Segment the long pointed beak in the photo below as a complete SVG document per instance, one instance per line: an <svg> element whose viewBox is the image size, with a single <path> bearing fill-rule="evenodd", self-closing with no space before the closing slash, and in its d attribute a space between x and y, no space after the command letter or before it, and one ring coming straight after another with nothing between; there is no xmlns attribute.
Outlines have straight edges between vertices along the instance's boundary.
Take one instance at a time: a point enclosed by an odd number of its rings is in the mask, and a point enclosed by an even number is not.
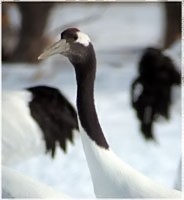
<svg viewBox="0 0 184 200"><path fill-rule="evenodd" d="M38 60L45 59L53 55L58 54L66 54L69 50L69 45L66 41L65 39L61 39L61 40L53 44L49 47L44 50L42 54L38 57Z"/></svg>

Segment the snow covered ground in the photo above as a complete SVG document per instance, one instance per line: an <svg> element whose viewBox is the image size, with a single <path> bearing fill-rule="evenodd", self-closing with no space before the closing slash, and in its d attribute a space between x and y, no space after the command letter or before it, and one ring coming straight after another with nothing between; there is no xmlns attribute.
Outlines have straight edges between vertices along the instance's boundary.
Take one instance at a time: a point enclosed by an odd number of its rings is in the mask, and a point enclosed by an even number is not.
<svg viewBox="0 0 184 200"><path fill-rule="evenodd" d="M130 97L129 93L131 83L136 75L137 64L142 48L148 45L156 45L160 44L162 40L163 22L163 7L157 3L122 3L106 4L71 4L63 6L58 6L54 8L50 18L46 32L47 35L53 35L50 31L82 18L95 14L99 16L96 20L83 24L78 22L73 24L83 31L89 34L92 40L96 50L98 62L98 66L95 89L95 99L100 122L111 147L120 158L149 177L169 187L173 187L176 171L181 155L181 101L179 88L175 93L175 101L171 110L171 120L167 121L163 120L157 123L154 130L158 143L150 142L146 142L139 131L139 125L135 113L130 104ZM22 172L53 187L57 190L67 194L73 197L94 197L91 180L83 150L79 132L75 138L75 145L69 144L66 156L59 148L54 161L48 155L41 155L31 159L13 167ZM44 61L37 65L19 64L4 64L2 70L2 83L3 89L16 89L41 84L45 84L58 87L70 100L75 106L76 87L74 71L70 63L64 58L60 56L54 56L48 60ZM58 30L54 32L54 37L58 31Z"/></svg>

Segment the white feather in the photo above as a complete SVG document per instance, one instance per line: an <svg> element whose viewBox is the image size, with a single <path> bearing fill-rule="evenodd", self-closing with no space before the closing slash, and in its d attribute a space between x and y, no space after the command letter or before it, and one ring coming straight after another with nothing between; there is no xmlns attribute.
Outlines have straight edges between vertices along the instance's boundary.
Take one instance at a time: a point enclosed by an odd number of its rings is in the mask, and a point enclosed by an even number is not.
<svg viewBox="0 0 184 200"><path fill-rule="evenodd" d="M10 91L8 92L3 92L2 95L2 162L4 165L8 165L16 163L38 154L45 153L45 145L41 131L39 127L36 123L31 116L28 104L32 97L31 93L27 91Z"/></svg>
<svg viewBox="0 0 184 200"><path fill-rule="evenodd" d="M78 39L74 42L79 43L85 46L88 46L90 42L90 39L88 35L84 33L80 32L77 32Z"/></svg>
<svg viewBox="0 0 184 200"><path fill-rule="evenodd" d="M107 150L98 146L89 138L85 132L81 133L84 150L90 171L93 183L95 195L99 198L177 198L181 197L181 193L175 190L167 189L158 183L153 181L134 169L119 159L111 150Z"/></svg>
<svg viewBox="0 0 184 200"><path fill-rule="evenodd" d="M16 171L11 169L4 166L2 166L2 193L4 198L53 198L68 199L68 197L67 196L55 191L50 187L36 181Z"/></svg>

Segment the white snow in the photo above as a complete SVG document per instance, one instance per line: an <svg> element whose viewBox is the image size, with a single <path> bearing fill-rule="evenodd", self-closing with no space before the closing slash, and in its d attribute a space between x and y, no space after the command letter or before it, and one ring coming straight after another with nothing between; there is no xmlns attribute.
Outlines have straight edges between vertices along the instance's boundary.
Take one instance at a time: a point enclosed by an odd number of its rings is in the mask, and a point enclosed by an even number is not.
<svg viewBox="0 0 184 200"><path fill-rule="evenodd" d="M169 187L173 187L177 169L181 155L181 106L180 89L176 88L175 97L175 101L171 110L171 119L168 121L163 120L154 125L154 130L157 143L151 142L146 142L139 131L139 124L134 111L130 104L130 86L133 80L136 75L138 59L142 48L151 45L158 45L162 42L163 22L163 5L156 3L116 3L112 4L108 3L104 5L100 4L74 4L57 5L53 10L46 31L46 35L53 35L50 31L62 25L66 27L67 23L89 16L96 12L100 17L89 23L74 23L73 25L85 32L90 36L96 50L97 55L98 65L95 89L95 100L100 122L109 143L114 152L123 160L147 176ZM64 154L59 148L54 161L47 155L39 156L12 167L33 178L51 186L56 190L67 194L68 196L81 198L86 197L92 198L94 195L90 176L83 150L81 142L80 135L76 133L74 145L69 144L68 153ZM2 71L2 83L3 89L17 89L40 84L44 84L58 87L70 100L75 106L76 89L75 76L73 68L66 58L58 55L51 58L36 65L20 64L3 64Z"/></svg>

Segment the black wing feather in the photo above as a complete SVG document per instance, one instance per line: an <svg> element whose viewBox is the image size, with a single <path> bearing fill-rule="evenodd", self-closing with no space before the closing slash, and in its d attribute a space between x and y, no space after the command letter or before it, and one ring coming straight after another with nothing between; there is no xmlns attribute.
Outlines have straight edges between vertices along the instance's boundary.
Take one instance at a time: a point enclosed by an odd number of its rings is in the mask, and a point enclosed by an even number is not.
<svg viewBox="0 0 184 200"><path fill-rule="evenodd" d="M40 127L43 133L44 138L46 143L46 151L51 153L52 157L54 157L57 143L59 143L60 147L66 152L66 144L67 140L73 141L73 129L79 130L77 115L76 111L72 105L68 101L61 93L60 91L54 88L46 86L39 86L35 87L27 88L28 92L29 90L33 95L33 100L29 103L30 109L31 114Z"/></svg>

